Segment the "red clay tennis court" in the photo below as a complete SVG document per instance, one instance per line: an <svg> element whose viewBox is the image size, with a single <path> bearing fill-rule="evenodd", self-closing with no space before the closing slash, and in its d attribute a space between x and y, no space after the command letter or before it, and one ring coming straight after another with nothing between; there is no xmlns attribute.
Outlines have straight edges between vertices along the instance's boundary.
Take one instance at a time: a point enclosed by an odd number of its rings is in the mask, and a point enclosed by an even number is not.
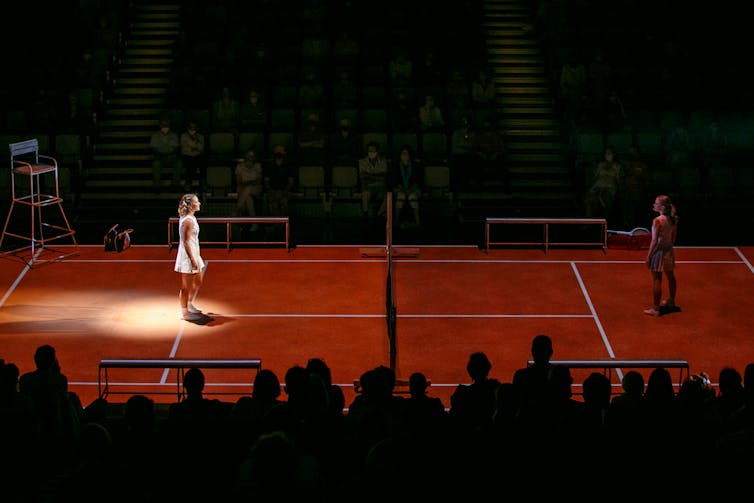
<svg viewBox="0 0 754 503"><path fill-rule="evenodd" d="M526 365L531 339L540 332L552 336L557 360L687 359L690 373L707 372L714 380L725 365L741 370L754 359L749 318L754 309L754 247L678 247L679 312L652 319L641 312L650 302L650 277L644 266L645 251L606 249L492 249L487 252L476 247L421 246L410 257L394 253L393 272L397 313L395 347L392 359L386 320L386 258L364 255L358 246L275 248L203 248L208 270L197 303L213 319L202 325L181 320L177 301L178 279L173 270L175 247L133 246L122 253L105 253L100 246L80 246L77 255L32 268L10 254L0 260L0 358L18 365L22 373L33 369L33 353L40 344L54 345L62 368L84 405L96 399L101 389L99 366L101 359L256 359L283 378L287 368L319 356L331 366L334 382L343 385L348 404L354 393L353 384L366 369L393 363L399 379L407 379L413 371L425 372L432 384L430 391L449 405L449 396L457 384L469 382L465 367L470 352L484 351L493 363L492 376L508 382L516 369ZM176 401L176 369L114 369L109 372L110 401L124 401L130 393L146 393L159 402ZM222 393L227 401L250 391L254 369L207 369L207 394ZM577 385L587 374L574 371ZM612 374L617 387L622 369Z"/></svg>

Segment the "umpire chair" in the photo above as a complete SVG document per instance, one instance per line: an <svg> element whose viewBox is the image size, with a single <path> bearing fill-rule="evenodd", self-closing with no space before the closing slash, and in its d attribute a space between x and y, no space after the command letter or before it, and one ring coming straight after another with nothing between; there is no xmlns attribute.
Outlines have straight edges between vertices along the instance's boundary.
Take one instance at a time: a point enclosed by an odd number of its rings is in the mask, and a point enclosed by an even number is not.
<svg viewBox="0 0 754 503"><path fill-rule="evenodd" d="M11 203L0 240L0 255L15 254L24 250L30 250L30 260L24 259L30 267L40 263L56 261L79 252L75 234L69 223L64 211L58 185L58 164L56 158L39 154L39 144L36 138L9 144L11 180ZM42 254L48 242L70 237L74 245L73 250L60 254L53 250L54 257L50 259ZM15 228L22 228L23 216L20 220L13 215L18 204L20 209L28 208L30 217L28 229L24 232ZM59 211L58 219L53 224L43 218L43 210L48 207L56 207ZM8 251L2 247L6 237L16 238Z"/></svg>

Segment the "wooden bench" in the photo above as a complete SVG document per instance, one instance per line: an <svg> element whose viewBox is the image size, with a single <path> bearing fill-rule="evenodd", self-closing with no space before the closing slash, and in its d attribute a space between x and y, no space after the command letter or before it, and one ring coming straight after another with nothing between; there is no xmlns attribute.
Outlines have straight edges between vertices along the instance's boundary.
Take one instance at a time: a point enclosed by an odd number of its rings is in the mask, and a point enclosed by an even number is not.
<svg viewBox="0 0 754 503"><path fill-rule="evenodd" d="M205 241L200 239L200 243L209 245L224 244L229 252L232 244L261 244L284 245L287 251L290 251L290 229L288 217L197 217L197 221L200 226L204 224L225 224L226 228L225 241ZM232 224L265 224L263 223L281 224L285 226L284 235L284 240L280 241L259 241L237 240L232 240ZM171 248L179 244L178 237L179 233L177 227L180 220L179 217L171 217L168 221L168 246Z"/></svg>
<svg viewBox="0 0 754 503"><path fill-rule="evenodd" d="M261 359L128 359L102 359L99 364L98 375L98 396L103 399L112 394L133 394L132 391L124 392L114 391L110 389L109 374L109 369L177 369L176 384L176 394L179 401L183 398L183 391L182 386L185 370L190 368L211 369L252 369L258 372L261 368Z"/></svg>
<svg viewBox="0 0 754 503"><path fill-rule="evenodd" d="M529 246L535 245L543 246L546 254L550 246L595 246L600 247L605 251L607 247L607 221L603 218L496 218L490 217L485 219L485 251L494 245ZM543 226L543 236L541 240L535 241L493 241L491 237L491 226L500 224L529 225ZM550 227L557 225L600 226L600 241L579 240L559 241L553 242L550 238Z"/></svg>
<svg viewBox="0 0 754 503"><path fill-rule="evenodd" d="M607 359L603 360L549 360L552 365L561 365L573 369L600 369L611 379L613 369L653 369L661 367L668 369L679 369L679 377L676 385L680 388L685 378L689 378L690 374L689 365L686 360L678 359L634 359L622 360ZM526 365L532 365L534 360L528 360Z"/></svg>

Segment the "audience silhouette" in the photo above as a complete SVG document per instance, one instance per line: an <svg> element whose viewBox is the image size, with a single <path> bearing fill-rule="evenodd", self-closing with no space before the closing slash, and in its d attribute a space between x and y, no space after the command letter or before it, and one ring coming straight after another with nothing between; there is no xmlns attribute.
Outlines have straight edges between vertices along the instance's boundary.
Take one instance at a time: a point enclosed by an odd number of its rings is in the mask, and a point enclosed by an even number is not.
<svg viewBox="0 0 754 503"><path fill-rule="evenodd" d="M440 399L429 394L430 384L424 372L413 372L407 382L398 380L394 370L382 365L363 372L356 395L346 409L342 386L333 383L330 369L323 359L314 357L285 371L285 400L276 373L262 368L255 377L251 394L232 403L204 396L205 376L199 368L190 368L183 377L184 397L159 409L151 398L135 393L121 406L98 398L79 415L75 435L60 443L50 419L65 400L77 410L51 345L40 346L34 354L37 370L20 375L17 365L0 361L0 425L5 453L3 469L9 501L60 500L71 498L87 502L120 487L111 499L120 501L312 498L318 501L332 500L344 492L370 487L369 500L382 500L402 488L406 494L436 494L437 485L481 495L502 483L511 488L524 488L545 478L554 484L543 490L554 495L570 491L568 483L588 471L592 490L609 489L612 465L597 461L614 454L626 463L643 465L644 481L655 483L660 494L685 493L690 487L672 482L685 473L685 463L673 464L672 457L704 459L711 476L734 477L725 489L731 489L752 466L751 449L754 444L754 363L747 364L743 377L732 367L722 368L717 389L703 372L675 384L667 368L652 368L645 386L643 373L630 369L622 379L622 393L613 395L609 373L590 372L577 393L570 367L552 362L553 340L543 333L532 338L530 364L515 371L510 383L489 376L493 366L483 351L470 354L466 367L471 382L457 384L447 410ZM569 456L567 465L552 459L554 452Z"/></svg>

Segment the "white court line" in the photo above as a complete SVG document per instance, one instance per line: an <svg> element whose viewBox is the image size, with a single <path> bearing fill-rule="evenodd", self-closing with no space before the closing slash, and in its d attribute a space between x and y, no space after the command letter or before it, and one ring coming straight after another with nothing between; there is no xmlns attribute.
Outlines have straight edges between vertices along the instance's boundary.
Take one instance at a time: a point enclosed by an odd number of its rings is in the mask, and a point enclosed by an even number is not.
<svg viewBox="0 0 754 503"><path fill-rule="evenodd" d="M735 250L735 251L753 274L754 272L754 268L747 258L745 256L740 250L737 246Z"/></svg>
<svg viewBox="0 0 754 503"><path fill-rule="evenodd" d="M181 320L180 326L169 355L169 358L174 358L177 353L178 347L180 343L186 324ZM166 383L168 375L170 369L166 368L163 370L163 374L160 380L160 384Z"/></svg>
<svg viewBox="0 0 754 503"><path fill-rule="evenodd" d="M397 314L397 318L590 318L594 315L588 314Z"/></svg>
<svg viewBox="0 0 754 503"><path fill-rule="evenodd" d="M332 314L301 314L279 313L238 313L240 314L227 313L223 314L219 313L207 313L208 316L213 317L228 317L251 318L385 318L385 313L375 314L344 314L340 313Z"/></svg>
<svg viewBox="0 0 754 503"><path fill-rule="evenodd" d="M614 360L615 355L599 318L594 307L586 287L575 263L572 264L572 269L578 282L588 306L604 344L610 358ZM616 369L619 379L622 381L621 369Z"/></svg>
<svg viewBox="0 0 754 503"><path fill-rule="evenodd" d="M8 289L5 294L0 301L0 308L4 305L8 298L14 291L23 278L28 272L32 268L27 264L19 274L12 284Z"/></svg>

